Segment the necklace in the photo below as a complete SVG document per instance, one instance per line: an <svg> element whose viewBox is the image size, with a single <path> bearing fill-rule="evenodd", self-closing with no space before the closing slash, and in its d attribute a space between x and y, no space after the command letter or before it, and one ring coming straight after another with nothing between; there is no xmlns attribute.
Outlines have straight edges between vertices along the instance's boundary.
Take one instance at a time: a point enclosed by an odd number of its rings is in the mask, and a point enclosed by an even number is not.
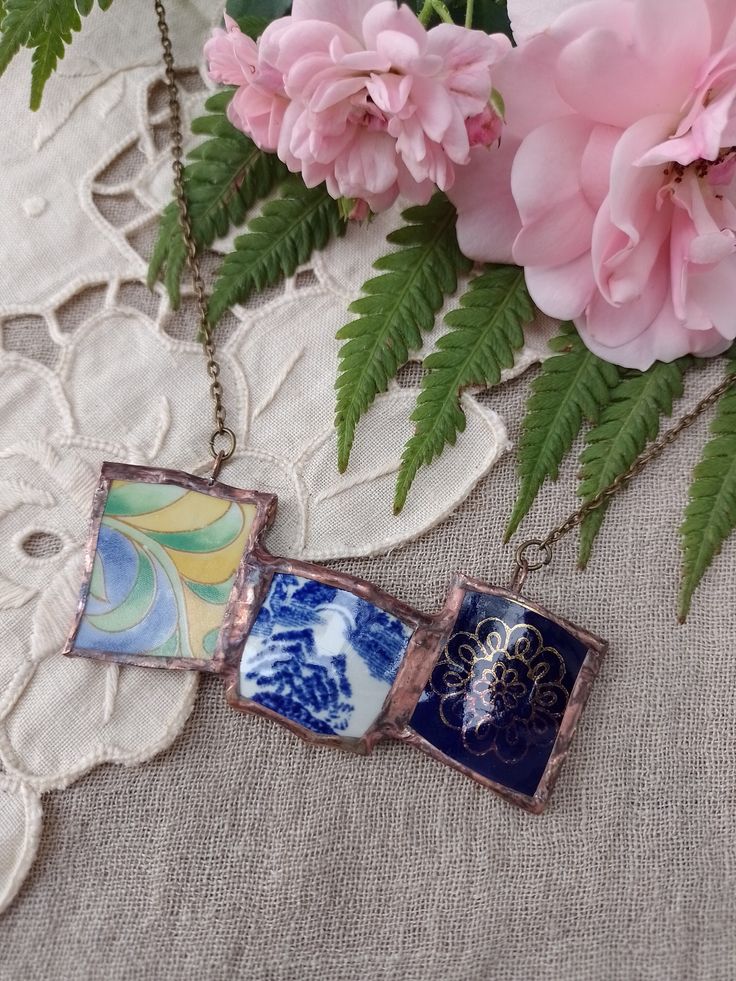
<svg viewBox="0 0 736 981"><path fill-rule="evenodd" d="M736 383L736 373L729 376L637 459L628 471L542 538L530 539L517 548L515 573L507 589L459 574L453 578L443 611L432 616L421 613L367 582L316 565L272 556L261 543L276 514L275 496L220 483L221 470L236 452L236 434L228 426L215 341L208 319L206 292L186 200L181 111L172 49L163 1L155 0L169 95L174 186L196 299L214 419L209 445L213 463L208 479L173 470L104 463L95 495L78 610L64 654L150 667L218 673L225 684L227 701L234 709L273 719L309 742L367 753L382 739L396 739L412 745L535 814L545 808L606 649L605 642L528 599L522 592L530 574L551 563L555 545L637 476Z"/></svg>

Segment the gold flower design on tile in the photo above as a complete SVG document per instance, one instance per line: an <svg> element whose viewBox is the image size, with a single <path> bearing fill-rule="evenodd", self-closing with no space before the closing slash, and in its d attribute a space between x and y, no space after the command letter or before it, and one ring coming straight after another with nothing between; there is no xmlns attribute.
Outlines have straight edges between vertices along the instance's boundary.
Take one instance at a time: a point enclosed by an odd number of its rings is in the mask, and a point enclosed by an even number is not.
<svg viewBox="0 0 736 981"><path fill-rule="evenodd" d="M458 632L451 638L433 672L431 686L440 701L440 717L445 725L458 732L467 751L475 755L495 754L506 764L520 763L532 747L553 744L570 695L564 683L566 672L564 659L558 650L545 644L542 634L534 627L524 623L512 626L495 617L480 621L474 633Z"/></svg>

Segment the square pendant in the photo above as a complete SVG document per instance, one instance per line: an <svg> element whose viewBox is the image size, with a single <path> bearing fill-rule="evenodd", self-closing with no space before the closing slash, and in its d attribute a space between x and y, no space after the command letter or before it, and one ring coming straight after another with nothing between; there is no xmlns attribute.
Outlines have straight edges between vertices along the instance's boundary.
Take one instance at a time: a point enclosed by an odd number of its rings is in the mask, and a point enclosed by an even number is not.
<svg viewBox="0 0 736 981"><path fill-rule="evenodd" d="M425 634L432 631L431 620L366 582L315 565L276 558L257 548L250 568L238 615L232 617L222 635L219 656L227 683L227 700L233 708L274 719L309 742L333 745L365 753L381 738L380 724L397 676L407 651L425 643Z"/></svg>
<svg viewBox="0 0 736 981"><path fill-rule="evenodd" d="M600 639L556 617L525 598L460 575L452 589L445 612L449 628L438 654L429 665L415 665L414 678L423 689L404 730L395 734L528 811L539 813L545 808L607 646Z"/></svg>
<svg viewBox="0 0 736 981"><path fill-rule="evenodd" d="M248 555L274 518L276 497L234 488L176 471L104 463L94 500L90 534L85 555L85 571L76 620L64 653L131 664L213 671L218 636L231 604L239 594Z"/></svg>

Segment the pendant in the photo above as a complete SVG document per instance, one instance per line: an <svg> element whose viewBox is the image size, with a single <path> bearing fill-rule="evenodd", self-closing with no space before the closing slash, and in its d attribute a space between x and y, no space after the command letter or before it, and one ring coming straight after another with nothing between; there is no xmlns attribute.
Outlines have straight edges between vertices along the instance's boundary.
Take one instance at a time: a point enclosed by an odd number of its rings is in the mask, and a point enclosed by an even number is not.
<svg viewBox="0 0 736 981"><path fill-rule="evenodd" d="M277 501L275 496L237 489L178 471L105 463L94 498L80 597L75 621L64 653L129 664L207 671L216 670L214 662L217 638L232 601L239 595L247 556L274 519Z"/></svg>
<svg viewBox="0 0 736 981"><path fill-rule="evenodd" d="M228 703L236 710L272 719L308 742L367 754L384 738L408 743L531 813L540 813L546 806L604 654L605 642L557 617L521 595L522 575L506 590L457 574L443 610L434 616L424 615L365 581L314 564L273 557L260 543L275 514L276 499L271 495L239 490L178 472L105 464L96 497L77 618L64 653L138 665L216 672L223 678Z"/></svg>
<svg viewBox="0 0 736 981"><path fill-rule="evenodd" d="M391 724L391 734L457 770L516 805L534 814L545 810L606 650L605 642L559 618L519 594L458 574L454 579L442 617L446 626L433 659L408 667L407 692L412 692Z"/></svg>

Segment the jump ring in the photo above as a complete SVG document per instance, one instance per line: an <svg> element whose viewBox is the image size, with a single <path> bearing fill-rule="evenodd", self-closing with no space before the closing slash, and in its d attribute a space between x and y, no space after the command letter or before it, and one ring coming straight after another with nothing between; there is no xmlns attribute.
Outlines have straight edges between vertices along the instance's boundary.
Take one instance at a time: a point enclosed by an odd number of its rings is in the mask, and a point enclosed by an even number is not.
<svg viewBox="0 0 736 981"><path fill-rule="evenodd" d="M230 428L224 427L214 431L210 439L210 448L213 459L221 458L223 463L230 460L235 453L237 442L235 434ZM226 439L226 447L222 450L216 449L216 443L219 437Z"/></svg>
<svg viewBox="0 0 736 981"><path fill-rule="evenodd" d="M553 556L551 547L547 542L537 539L526 541L520 545L516 552L516 561L518 566L530 572L535 572L550 564ZM540 553L540 557L535 561L531 563L527 557L527 554L531 549L535 549Z"/></svg>

